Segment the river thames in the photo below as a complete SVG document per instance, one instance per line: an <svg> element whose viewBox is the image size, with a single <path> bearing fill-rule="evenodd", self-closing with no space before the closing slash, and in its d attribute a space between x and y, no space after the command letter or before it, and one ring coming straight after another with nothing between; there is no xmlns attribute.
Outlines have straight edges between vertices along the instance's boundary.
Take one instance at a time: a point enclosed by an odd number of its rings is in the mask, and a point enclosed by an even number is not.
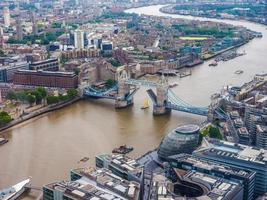
<svg viewBox="0 0 267 200"><path fill-rule="evenodd" d="M199 123L206 119L194 115L182 113L174 111L169 116L153 117L151 108L145 111L140 109L146 97L147 99L146 88L141 88L134 97L134 106L121 110L115 110L113 106L113 102L108 100L102 100L94 101L84 100L62 109L33 119L17 126L3 133L9 140L7 144L0 147L0 189L16 183L30 176L32 177L32 185L41 187L44 184L59 180L64 180L69 178L69 169L94 164L94 156L101 153L110 153L114 147L125 144L135 147L135 149L131 156L136 157L158 146L162 138L166 134L172 129L182 124L195 123ZM252 30L262 32L264 38L256 38L249 43L239 48L239 52L245 50L247 54L226 62L220 62L217 67L208 67L209 62L200 65L192 68L192 75L184 78L170 78L169 83L179 83L173 90L182 99L196 106L207 106L210 102L210 96L219 91L224 85L239 85L252 79L256 73L267 72L267 66L266 62L267 54L267 30L265 26L243 21L217 20L186 16L164 14L159 12L160 6L150 6L128 10L127 12L134 12L138 14L143 14L184 18L198 20L219 21L244 26ZM89 163L79 164L78 161L85 156L90 157ZM35 193L31 193L26 199L32 199L36 198ZM237 70L242 70L245 72L240 75L233 73Z"/></svg>

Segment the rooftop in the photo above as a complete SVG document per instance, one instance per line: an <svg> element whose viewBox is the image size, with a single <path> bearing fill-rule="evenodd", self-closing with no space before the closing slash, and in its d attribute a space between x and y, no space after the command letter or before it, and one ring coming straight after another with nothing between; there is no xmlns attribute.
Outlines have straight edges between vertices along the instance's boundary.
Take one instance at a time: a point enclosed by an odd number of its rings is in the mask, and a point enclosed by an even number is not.
<svg viewBox="0 0 267 200"><path fill-rule="evenodd" d="M117 154L113 154L109 155L110 154L103 154L105 155L101 155L95 156L100 159L105 160L118 167L126 171L133 172L137 172L142 170L142 166L141 165L137 163L137 161L131 158L124 155Z"/></svg>
<svg viewBox="0 0 267 200"><path fill-rule="evenodd" d="M44 187L51 189L62 192L65 196L77 199L85 199L96 200L105 199L109 200L130 199L137 200L139 197L140 185L135 182L130 182L120 178L112 173L107 169L103 169L95 170L91 168L84 168L82 169L78 169L72 170L73 173L81 175L82 178L75 181L65 181L53 183L47 185Z"/></svg>
<svg viewBox="0 0 267 200"><path fill-rule="evenodd" d="M237 183L209 175L198 172L191 171L185 176L195 182L202 184L207 185L211 188L209 192L205 195L208 196L205 198L216 199L228 199L232 197L231 194L232 192L236 192L236 193L240 190L242 190L242 187Z"/></svg>
<svg viewBox="0 0 267 200"><path fill-rule="evenodd" d="M177 133L186 134L194 133L199 131L199 126L195 125L183 125L185 126L181 126L175 129L175 130Z"/></svg>
<svg viewBox="0 0 267 200"><path fill-rule="evenodd" d="M31 70L21 69L17 71L16 72L16 73L20 73L35 74L48 75L48 76L52 75L63 76L76 76L74 72L60 71L51 71L35 70Z"/></svg>
<svg viewBox="0 0 267 200"><path fill-rule="evenodd" d="M250 177L253 172L248 170L242 170L238 168L232 167L227 166L212 162L206 161L202 159L198 158L188 154L179 154L169 157L172 159L178 160L177 161L182 163L186 163L195 167L196 168L205 169L205 170L221 172L221 173L226 174L233 175L246 178Z"/></svg>
<svg viewBox="0 0 267 200"><path fill-rule="evenodd" d="M185 200L210 199L230 199L234 196L238 194L243 188L237 183L220 178L194 171L184 172L176 172L179 173L182 181L180 181L173 183L164 176L164 174L160 174L154 173L153 175L151 192L150 192L152 199L179 199L179 197Z"/></svg>
<svg viewBox="0 0 267 200"><path fill-rule="evenodd" d="M208 146L195 151L192 155L199 155L211 157L218 159L231 160L235 160L239 162L239 163L246 162L262 165L267 166L267 151L263 149L261 149L254 147L238 144L224 141L214 140L210 140Z"/></svg>

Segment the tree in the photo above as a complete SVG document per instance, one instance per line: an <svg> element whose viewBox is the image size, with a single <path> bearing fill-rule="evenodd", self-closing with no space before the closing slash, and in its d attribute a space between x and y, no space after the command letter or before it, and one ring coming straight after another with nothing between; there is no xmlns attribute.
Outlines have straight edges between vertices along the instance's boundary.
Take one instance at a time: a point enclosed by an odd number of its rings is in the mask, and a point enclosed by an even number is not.
<svg viewBox="0 0 267 200"><path fill-rule="evenodd" d="M46 90L42 87L39 87L35 90L37 91L41 94L42 98L44 98L48 95L47 94Z"/></svg>
<svg viewBox="0 0 267 200"><path fill-rule="evenodd" d="M222 140L223 138L221 134L219 129L216 127L211 126L209 130L209 136L210 138L214 138Z"/></svg>
<svg viewBox="0 0 267 200"><path fill-rule="evenodd" d="M12 121L12 119L10 115L6 112L2 111L1 113L0 111L0 126L4 126L5 125L11 121Z"/></svg>
<svg viewBox="0 0 267 200"><path fill-rule="evenodd" d="M59 97L53 96L48 96L47 99L47 103L48 105L55 104L59 102Z"/></svg>
<svg viewBox="0 0 267 200"><path fill-rule="evenodd" d="M111 79L108 79L106 82L108 88L111 88L115 83L115 81Z"/></svg>
<svg viewBox="0 0 267 200"><path fill-rule="evenodd" d="M80 70L79 68L75 68L74 71L74 72L77 76L78 74L79 76Z"/></svg>
<svg viewBox="0 0 267 200"><path fill-rule="evenodd" d="M35 98L36 103L39 104L41 103L43 98L40 92L36 90L34 92L33 90L30 94L34 96Z"/></svg>
<svg viewBox="0 0 267 200"><path fill-rule="evenodd" d="M59 98L59 101L67 101L69 99L68 95L64 95L60 94L58 98Z"/></svg>
<svg viewBox="0 0 267 200"><path fill-rule="evenodd" d="M34 95L30 94L28 94L27 97L27 102L31 105L36 102L36 97Z"/></svg>
<svg viewBox="0 0 267 200"><path fill-rule="evenodd" d="M6 98L10 100L17 100L17 96L15 92L13 91L9 91L7 94Z"/></svg>
<svg viewBox="0 0 267 200"><path fill-rule="evenodd" d="M23 92L20 92L15 95L17 95L17 99L22 102L27 102L27 94L24 90Z"/></svg>
<svg viewBox="0 0 267 200"><path fill-rule="evenodd" d="M78 94L78 91L75 89L69 89L67 92L68 97L71 99L75 98Z"/></svg>

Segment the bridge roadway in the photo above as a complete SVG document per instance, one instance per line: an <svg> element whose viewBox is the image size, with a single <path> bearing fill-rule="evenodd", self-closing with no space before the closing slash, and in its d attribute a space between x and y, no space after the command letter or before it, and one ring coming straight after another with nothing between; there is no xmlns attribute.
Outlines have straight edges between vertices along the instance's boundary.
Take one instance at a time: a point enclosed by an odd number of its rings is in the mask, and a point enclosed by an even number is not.
<svg viewBox="0 0 267 200"><path fill-rule="evenodd" d="M157 87L163 88L167 90L166 94L167 94L166 102L162 105L160 106L164 107L169 110L174 110L189 113L203 116L207 116L209 111L209 107L198 107L191 105L188 103L179 98L168 86L164 88L163 81L161 83L143 80L129 79L127 79L123 81L128 85L132 85L142 87L140 86L151 88L159 88ZM96 98L103 98L117 100L124 100L128 101L128 100L132 99L138 88L135 88L132 92L125 95L124 99L118 98L117 95L118 90L120 86L119 85L119 84L105 91L99 91L89 86L85 88L84 93L85 96ZM152 101L154 106L158 106L158 96L154 93L152 89L148 89L147 92ZM166 81L165 84L167 83Z"/></svg>

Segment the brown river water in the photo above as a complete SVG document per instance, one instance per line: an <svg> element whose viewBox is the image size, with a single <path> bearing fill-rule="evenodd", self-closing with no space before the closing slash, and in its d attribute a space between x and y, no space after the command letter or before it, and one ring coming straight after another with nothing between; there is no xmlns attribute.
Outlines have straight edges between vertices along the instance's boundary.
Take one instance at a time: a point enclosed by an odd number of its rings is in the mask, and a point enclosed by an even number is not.
<svg viewBox="0 0 267 200"><path fill-rule="evenodd" d="M194 115L173 111L169 116L153 117L151 108L145 111L140 109L145 98L148 98L146 92L146 88L141 88L135 95L133 106L129 108L115 111L112 100L84 100L62 109L35 118L17 126L3 133L1 133L9 139L8 143L0 147L0 189L14 184L30 176L32 177L32 185L40 187L47 183L59 180L65 180L69 178L69 173L70 169L94 164L94 156L103 153L110 153L115 146L126 144L134 147L136 149L129 155L136 157L158 146L162 138L172 129L182 124L195 123L199 123L205 120L205 118ZM247 54L232 60L225 62L220 62L217 67L208 67L209 61L192 69L192 75L181 79L177 77L168 79L170 83L178 83L178 86L172 89L180 98L196 106L207 106L210 102L210 96L214 93L219 91L224 85L239 85L252 79L254 74L258 73L267 72L267 66L266 62L267 54L267 30L265 26L243 21L239 21L219 20L236 25L243 25L253 30L263 32L263 38L257 38L238 49L241 51L245 50ZM212 20L195 17L163 14L158 11L161 6L151 6L128 10L127 12L134 12L140 14L179 17L191 19ZM35 199L39 192L32 192L23 199ZM90 158L88 163L81 164L77 162L85 156ZM238 75L234 73L237 70L244 70L243 74Z"/></svg>

